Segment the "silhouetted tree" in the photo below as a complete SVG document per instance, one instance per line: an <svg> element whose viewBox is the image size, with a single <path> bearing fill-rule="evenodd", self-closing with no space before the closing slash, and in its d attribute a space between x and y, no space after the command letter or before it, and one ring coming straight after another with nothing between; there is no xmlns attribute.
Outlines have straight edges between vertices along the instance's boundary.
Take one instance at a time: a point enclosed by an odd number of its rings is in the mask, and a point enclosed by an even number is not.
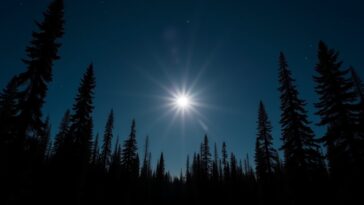
<svg viewBox="0 0 364 205"><path fill-rule="evenodd" d="M50 143L51 127L50 121L48 116L45 121L45 127L44 127L42 135L39 138L39 147L38 152L39 156L37 157L40 161L41 160L45 159L48 149Z"/></svg>
<svg viewBox="0 0 364 205"><path fill-rule="evenodd" d="M354 90L356 94L357 98L356 109L357 118L356 116L356 125L355 123L357 134L358 142L357 146L360 148L357 148L361 151L360 156L361 159L364 159L364 84L358 75L353 67L350 67L351 74L352 80L354 84ZM360 165L361 161L359 161L359 167L363 165Z"/></svg>
<svg viewBox="0 0 364 205"><path fill-rule="evenodd" d="M93 165L97 165L99 162L100 157L99 142L99 134L96 134L96 135L93 145L91 157L91 164Z"/></svg>
<svg viewBox="0 0 364 205"><path fill-rule="evenodd" d="M163 152L162 152L159 159L156 169L156 178L158 182L163 182L165 179L166 174L165 172L165 168L164 159Z"/></svg>
<svg viewBox="0 0 364 205"><path fill-rule="evenodd" d="M43 22L35 22L40 31L32 33L33 38L31 42L31 45L26 48L27 58L22 61L27 65L27 70L19 75L18 80L18 84L19 92L18 96L19 102L19 113L17 123L18 136L24 139L28 137L36 138L39 136L43 135L44 122L42 120L42 113L41 109L45 101L48 84L52 79L52 67L55 60L59 59L58 50L61 45L58 40L63 34L63 27L64 23L63 16L63 0L54 0L49 6L46 12L43 13L44 17Z"/></svg>
<svg viewBox="0 0 364 205"><path fill-rule="evenodd" d="M203 143L201 145L200 155L201 157L201 164L202 174L205 178L209 178L211 171L211 155L208 140L207 134L206 136L205 134Z"/></svg>
<svg viewBox="0 0 364 205"><path fill-rule="evenodd" d="M53 148L55 156L57 156L62 155L65 150L64 151L65 141L66 137L69 135L70 123L70 117L71 117L69 109L68 111L67 109L64 115L60 124L58 134L56 135L54 144Z"/></svg>
<svg viewBox="0 0 364 205"><path fill-rule="evenodd" d="M17 102L16 98L17 94L17 77L14 77L8 84L1 94L0 95L0 150L8 149L9 143L14 143L15 139L15 135L16 127L15 121L17 112Z"/></svg>
<svg viewBox="0 0 364 205"><path fill-rule="evenodd" d="M95 86L95 80L93 66L94 65L90 64L87 69L87 70L82 79L73 107L73 113L70 120L71 121L70 132L68 139L66 139L66 145L70 144L71 158L67 159L76 163L72 166L78 167L82 169L86 168L89 162L91 153L92 137L93 121L92 123L93 102L93 98Z"/></svg>
<svg viewBox="0 0 364 205"><path fill-rule="evenodd" d="M125 177L128 177L135 178L138 176L139 172L139 166L137 150L136 131L136 127L135 120L132 121L131 130L129 136L129 137L124 143L122 151L122 157L121 161L123 170Z"/></svg>
<svg viewBox="0 0 364 205"><path fill-rule="evenodd" d="M190 183L191 179L191 176L190 163L189 155L187 155L186 164L186 175L185 173L186 179L186 183Z"/></svg>
<svg viewBox="0 0 364 205"><path fill-rule="evenodd" d="M113 177L113 179L119 179L121 174L121 147L119 143L119 137L117 137L114 150L112 154L110 166L109 172L111 177Z"/></svg>
<svg viewBox="0 0 364 205"><path fill-rule="evenodd" d="M151 153L149 151L149 137L147 136L145 140L144 155L143 162L141 170L141 178L146 179L150 178L152 174L151 165Z"/></svg>
<svg viewBox="0 0 364 205"><path fill-rule="evenodd" d="M317 142L314 138L314 134L312 130L309 126L309 122L307 118L307 112L304 107L305 106L305 102L299 98L299 94L294 82L296 81L292 77L291 71L289 70L287 62L283 53L281 51L279 58L279 76L280 88L279 86L281 105L281 121L283 146L282 146L285 156L285 166L286 172L289 176L303 181L306 180L315 173L323 172L324 168L322 162L322 157L319 150L320 148Z"/></svg>
<svg viewBox="0 0 364 205"><path fill-rule="evenodd" d="M223 171L223 175L226 181L227 177L228 179L230 175L230 170L229 166L228 157L227 151L226 144L227 143L223 142L222 147L222 159Z"/></svg>
<svg viewBox="0 0 364 205"><path fill-rule="evenodd" d="M14 174L15 171L19 171L19 155L22 147L17 146L19 143L19 139L16 134L17 132L16 120L17 108L17 102L16 98L17 92L17 79L15 76L8 84L4 90L0 94L0 163L2 168L0 170L0 179L2 182L0 186L5 192L5 196L8 195L11 185L15 183L10 176Z"/></svg>
<svg viewBox="0 0 364 205"><path fill-rule="evenodd" d="M342 62L338 60L339 55L337 51L328 48L324 42L320 41L318 47L318 62L315 68L317 74L313 77L316 83L316 92L319 96L319 102L314 105L318 109L317 113L321 118L319 125L328 127L325 135L322 139L327 147L328 159L331 173L334 178L341 177L347 174L353 170L354 161L358 160L358 151L356 145L356 140L354 139L353 126L353 114L352 103L355 96L352 90L353 86L351 82L346 77L348 70L341 69Z"/></svg>
<svg viewBox="0 0 364 205"><path fill-rule="evenodd" d="M113 136L113 127L114 121L113 110L111 110L105 127L103 142L101 157L101 162L104 168L107 169L109 168L111 153L111 144Z"/></svg>
<svg viewBox="0 0 364 205"><path fill-rule="evenodd" d="M217 146L215 142L214 147L214 159L212 165L212 180L215 182L219 181L219 166L218 168L219 163L219 159L218 155Z"/></svg>
<svg viewBox="0 0 364 205"><path fill-rule="evenodd" d="M259 105L258 118L257 136L256 143L255 158L256 166L256 170L258 179L267 180L273 176L277 166L277 151L273 147L272 139L273 140L271 132L272 132L272 127L262 102L261 101Z"/></svg>

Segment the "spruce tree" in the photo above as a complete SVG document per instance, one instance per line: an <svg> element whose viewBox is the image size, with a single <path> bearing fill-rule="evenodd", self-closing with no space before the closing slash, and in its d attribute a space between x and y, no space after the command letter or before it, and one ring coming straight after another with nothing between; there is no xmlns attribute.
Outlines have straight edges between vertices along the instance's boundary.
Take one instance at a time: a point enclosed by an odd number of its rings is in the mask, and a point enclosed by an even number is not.
<svg viewBox="0 0 364 205"><path fill-rule="evenodd" d="M356 108L356 124L355 122L356 130L356 135L357 141L358 141L356 145L360 151L359 156L360 154L359 167L362 162L363 164L364 154L364 84L363 82L358 75L353 67L350 67L352 81L354 84L354 90L357 97Z"/></svg>
<svg viewBox="0 0 364 205"><path fill-rule="evenodd" d="M134 118L132 121L131 130L128 139L124 141L122 152L122 157L121 161L124 177L132 178L136 178L138 176L139 168L137 164L138 164L137 143L136 138L136 124Z"/></svg>
<svg viewBox="0 0 364 205"><path fill-rule="evenodd" d="M115 179L119 179L121 174L121 148L119 142L119 137L117 137L114 149L112 154L110 166L109 172L111 177L112 177Z"/></svg>
<svg viewBox="0 0 364 205"><path fill-rule="evenodd" d="M82 79L73 107L73 113L70 120L71 122L69 138L65 140L68 147L65 149L70 149L71 158L69 160L74 162L74 166L77 168L82 169L86 168L89 162L91 153L93 123L92 119L93 105L93 101L95 85L95 78L94 73L93 66L94 65L90 64L87 69L87 70Z"/></svg>
<svg viewBox="0 0 364 205"><path fill-rule="evenodd" d="M91 164L95 166L95 165L99 164L100 155L99 144L99 134L97 133L94 141L92 150L91 159Z"/></svg>
<svg viewBox="0 0 364 205"><path fill-rule="evenodd" d="M16 170L19 163L19 156L22 147L18 146L19 140L16 135L17 131L16 121L17 107L17 102L16 98L17 92L17 77L13 77L4 90L0 94L0 164L2 165L2 169L0 169L0 180L4 182L0 186L8 188L9 183L14 183L9 179L9 175L12 175Z"/></svg>
<svg viewBox="0 0 364 205"><path fill-rule="evenodd" d="M228 156L226 144L227 143L223 142L222 147L222 161L223 171L223 175L225 180L229 178L230 174L229 162L228 161Z"/></svg>
<svg viewBox="0 0 364 205"><path fill-rule="evenodd" d="M314 173L322 172L323 168L321 163L322 157L320 154L320 148L317 142L314 138L314 134L311 128L310 128L306 110L305 109L305 102L299 98L299 94L290 70L289 69L286 59L283 53L281 51L279 58L279 78L280 88L279 86L281 105L281 118L280 122L281 124L283 145L282 148L284 150L285 160L285 165L286 173L292 177L302 180L305 180Z"/></svg>
<svg viewBox="0 0 364 205"><path fill-rule="evenodd" d="M165 178L166 174L165 173L165 168L163 152L162 152L156 168L156 178L158 182L163 182Z"/></svg>
<svg viewBox="0 0 364 205"><path fill-rule="evenodd" d="M67 109L63 117L59 126L59 130L55 138L55 140L53 148L53 152L55 156L63 155L62 154L62 153L64 150L65 140L68 135L69 135L70 123L70 119L71 115L70 114L70 110Z"/></svg>
<svg viewBox="0 0 364 205"><path fill-rule="evenodd" d="M325 135L321 139L327 147L329 166L331 173L334 178L350 175L350 172L356 167L352 165L358 160L358 151L355 145L357 143L354 137L353 128L353 110L352 105L355 95L352 90L354 85L347 79L348 69L342 69L342 63L339 59L339 53L333 49L329 49L325 43L320 40L318 47L318 61L315 67L316 74L314 77L316 84L315 90L319 97L319 101L314 105L317 109L317 113L321 118L318 124L321 126L326 126L327 130Z"/></svg>
<svg viewBox="0 0 364 205"><path fill-rule="evenodd" d="M259 106L257 126L257 130L256 147L255 154L256 170L258 178L264 180L268 179L273 176L277 166L277 151L273 148L272 137L272 127L262 102L260 102Z"/></svg>
<svg viewBox="0 0 364 205"><path fill-rule="evenodd" d="M208 139L207 134L206 136L205 134L203 143L201 145L200 156L201 154L201 162L203 175L205 178L209 178L211 171L211 156Z"/></svg>
<svg viewBox="0 0 364 205"><path fill-rule="evenodd" d="M15 139L16 129L16 123L15 123L17 111L17 102L16 98L17 94L17 77L14 77L8 84L1 94L0 95L0 150L8 149L9 143L14 143Z"/></svg>
<svg viewBox="0 0 364 205"><path fill-rule="evenodd" d="M108 169L110 163L111 151L111 144L113 136L113 129L114 119L113 110L111 110L106 124L105 127L103 142L101 157L101 162L104 168L107 169Z"/></svg>
<svg viewBox="0 0 364 205"><path fill-rule="evenodd" d="M18 136L23 139L30 137L36 138L42 134L44 126L44 122L42 120L42 111L41 111L47 93L48 85L52 80L52 72L53 62L59 58L58 54L58 50L61 45L58 41L59 38L63 36L64 16L63 7L63 0L54 0L49 6L46 12L43 13L44 19L41 23L35 22L40 31L32 33L33 38L31 42L31 45L26 48L27 58L22 61L27 65L27 70L19 75L18 80L18 84L19 92L18 96L19 102L19 113L17 123Z"/></svg>
<svg viewBox="0 0 364 205"><path fill-rule="evenodd" d="M143 162L141 170L141 177L145 179L147 179L151 177L152 170L151 169L151 153L149 151L149 137L147 136L145 140L144 155Z"/></svg>
<svg viewBox="0 0 364 205"><path fill-rule="evenodd" d="M219 169L218 167L219 161L217 147L216 142L214 145L214 159L212 165L212 177L213 181L217 182L219 179Z"/></svg>

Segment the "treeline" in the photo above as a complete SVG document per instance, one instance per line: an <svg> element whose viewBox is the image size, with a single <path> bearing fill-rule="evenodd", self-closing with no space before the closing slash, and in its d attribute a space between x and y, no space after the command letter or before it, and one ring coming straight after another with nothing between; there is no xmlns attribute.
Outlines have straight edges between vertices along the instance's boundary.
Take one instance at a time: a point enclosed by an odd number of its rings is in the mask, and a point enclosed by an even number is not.
<svg viewBox="0 0 364 205"><path fill-rule="evenodd" d="M164 155L161 153L155 169L152 168L148 137L146 138L143 152L140 158L136 138L136 123L133 119L128 138L123 142L112 143L113 139L114 115L111 110L102 136L93 136L93 119L92 119L94 92L96 82L92 64L88 66L79 86L72 109L65 112L57 134L53 139L50 133L51 126L48 118L44 119L42 112L48 86L52 79L52 64L59 59L58 52L61 45L59 41L64 32L63 0L54 0L45 12L43 22L37 22L38 31L32 33L33 38L26 50L27 56L23 61L27 67L26 71L14 76L0 94L0 167L1 204L106 204L110 203L127 204L203 204L212 203L235 204L305 204L309 203L338 204L351 204L362 202L364 161L364 85L352 67L344 68L336 50L328 48L324 42L319 42L314 79L319 100L315 105L320 120L317 124L326 128L325 136L319 137L315 136L305 108L306 103L300 96L293 77L283 53L279 55L279 89L281 104L281 139L284 145L278 149L284 152L284 159L280 159L277 149L273 146L272 127L263 103L259 103L255 154L255 169L251 166L248 155L242 162L234 153L228 151L226 143L222 144L220 150L215 143L212 150L206 134L200 146L200 150L187 158L185 170L178 176L171 176L165 169Z"/></svg>

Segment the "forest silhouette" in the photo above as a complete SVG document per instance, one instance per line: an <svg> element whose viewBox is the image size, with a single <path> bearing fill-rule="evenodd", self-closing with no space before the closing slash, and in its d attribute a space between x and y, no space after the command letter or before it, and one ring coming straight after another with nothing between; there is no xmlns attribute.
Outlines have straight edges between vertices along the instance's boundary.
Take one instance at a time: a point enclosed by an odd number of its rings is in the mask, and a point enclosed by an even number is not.
<svg viewBox="0 0 364 205"><path fill-rule="evenodd" d="M55 61L59 59L58 52L61 46L61 39L64 33L64 6L62 0L53 0L44 13L43 22L37 22L38 31L33 32L30 44L26 49L27 56L23 60L27 70L13 77L0 94L0 167L1 204L150 204L295 204L359 204L363 202L364 166L364 85L353 67L344 68L336 50L330 48L322 41L318 42L317 59L314 78L315 91L320 101L315 102L316 114L320 120L317 124L325 129L325 134L321 137L315 136L308 119L305 100L301 99L293 77L284 54L280 53L278 60L280 105L281 113L281 138L283 146L277 149L273 147L272 126L263 102L259 102L259 111L252 119L257 121L256 146L254 156L255 162L253 168L248 156L241 161L234 153L228 151L228 147L225 142L220 145L210 143L207 134L203 138L199 150L191 156L187 156L184 171L178 176L172 176L165 168L164 154L160 153L156 167L151 165L151 153L149 149L149 138L145 138L144 150L138 151L136 131L137 127L135 119L131 123L130 133L126 141L113 143L114 112L111 110L105 126L103 135L93 135L93 109L94 91L96 84L93 65L88 66L82 78L71 110L66 110L55 138L51 137L49 120L43 117L42 110L47 94L48 87L52 80L52 68ZM282 160L278 153L279 149L285 154Z"/></svg>

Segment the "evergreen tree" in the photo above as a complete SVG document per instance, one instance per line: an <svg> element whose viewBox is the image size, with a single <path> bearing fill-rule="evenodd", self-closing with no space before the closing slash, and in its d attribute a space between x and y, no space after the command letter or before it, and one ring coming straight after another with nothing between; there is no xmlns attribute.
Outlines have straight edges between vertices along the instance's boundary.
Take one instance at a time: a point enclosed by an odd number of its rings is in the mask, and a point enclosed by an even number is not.
<svg viewBox="0 0 364 205"><path fill-rule="evenodd" d="M351 174L347 173L352 171L354 162L358 160L358 151L355 146L356 142L354 138L353 127L353 110L352 105L355 95L352 90L354 85L346 78L348 71L341 68L342 62L338 60L339 54L337 51L328 48L326 44L321 41L320 40L318 48L318 62L315 68L317 74L313 77L316 83L315 91L319 96L319 102L314 105L318 109L317 113L321 118L319 125L328 127L325 136L320 139L326 143L330 170L332 175L335 178L340 177Z"/></svg>
<svg viewBox="0 0 364 205"><path fill-rule="evenodd" d="M203 176L207 178L210 176L211 170L211 155L209 146L208 142L208 138L205 134L203 143L201 145L200 155L201 157L201 161Z"/></svg>
<svg viewBox="0 0 364 205"><path fill-rule="evenodd" d="M124 143L122 151L122 157L121 161L123 170L125 177L132 177L136 178L138 175L139 170L138 163L137 145L136 136L136 125L135 120L132 121L131 130L129 136L129 137Z"/></svg>
<svg viewBox="0 0 364 205"><path fill-rule="evenodd" d="M19 111L17 127L19 137L25 139L26 137L37 138L43 134L44 123L42 120L42 112L41 110L45 100L48 84L52 79L52 67L55 60L59 59L58 50L61 45L57 40L63 35L63 31L64 19L63 21L64 11L63 0L54 0L49 6L46 12L44 12L44 21L36 24L40 31L32 33L33 38L31 42L31 45L26 48L27 58L22 61L27 65L27 70L19 75L18 80L18 84L19 92L18 96L19 102Z"/></svg>
<svg viewBox="0 0 364 205"><path fill-rule="evenodd" d="M231 177L231 178L233 182L236 182L238 175L239 171L238 170L238 166L236 158L233 152L232 154L231 152L230 157L230 166L231 172L230 170L231 174L230 173Z"/></svg>
<svg viewBox="0 0 364 205"><path fill-rule="evenodd" d="M94 140L92 152L91 157L91 164L93 165L97 165L99 162L100 157L99 154L100 156L99 143L99 134L96 134L95 140Z"/></svg>
<svg viewBox="0 0 364 205"><path fill-rule="evenodd" d="M191 178L190 162L189 156L190 155L187 155L186 164L186 175L185 173L186 178L186 182L189 183Z"/></svg>
<svg viewBox="0 0 364 205"><path fill-rule="evenodd" d="M289 70L287 62L283 53L281 51L279 58L279 77L280 87L279 87L281 103L281 121L283 146L282 146L285 156L285 167L287 174L297 179L304 180L315 172L321 171L325 168L321 165L322 157L319 151L320 147L314 138L314 134L312 130L309 126L309 122L307 118L307 112L304 107L305 106L305 102L299 98L299 94L294 82L296 81L292 77L291 71Z"/></svg>
<svg viewBox="0 0 364 205"><path fill-rule="evenodd" d="M113 129L114 119L113 110L111 110L105 128L103 142L101 157L101 162L104 168L108 169L109 168L111 153L111 144L113 136Z"/></svg>
<svg viewBox="0 0 364 205"><path fill-rule="evenodd" d="M364 84L358 75L353 67L350 67L351 75L352 80L354 84L354 90L356 94L357 98L356 111L357 116L356 119L356 123L355 123L357 135L356 136L358 142L356 144L358 148L356 148L362 152L358 153L360 154L360 159L359 164L363 162L364 156Z"/></svg>
<svg viewBox="0 0 364 205"><path fill-rule="evenodd" d="M115 179L118 179L120 177L121 171L121 148L119 142L119 137L117 137L114 150L112 154L110 166L109 172L111 176Z"/></svg>
<svg viewBox="0 0 364 205"><path fill-rule="evenodd" d="M39 145L38 154L39 152L38 160L42 161L42 160L46 158L46 155L48 151L49 143L50 145L51 126L50 121L48 116L45 121L45 126L42 135L40 136Z"/></svg>
<svg viewBox="0 0 364 205"><path fill-rule="evenodd" d="M271 133L272 131L272 127L262 102L260 102L259 106L258 117L258 121L256 145L255 155L256 169L257 174L258 178L264 180L268 178L273 176L275 170L277 165L277 151L273 148L272 143L273 138Z"/></svg>
<svg viewBox="0 0 364 205"><path fill-rule="evenodd" d="M141 177L145 179L146 179L150 178L152 173L151 166L151 153L149 151L149 137L147 136L145 140L144 154L143 163L141 170Z"/></svg>
<svg viewBox="0 0 364 205"><path fill-rule="evenodd" d="M225 180L228 178L229 178L230 172L229 164L228 160L228 156L227 151L226 144L227 143L223 142L222 147L222 158L223 172Z"/></svg>
<svg viewBox="0 0 364 205"><path fill-rule="evenodd" d="M73 114L70 119L71 123L70 130L70 134L68 139L66 139L66 144L71 146L70 149L72 157L68 160L75 162L74 166L83 169L86 167L89 162L91 153L92 139L92 128L93 130L92 113L94 108L93 105L93 98L95 86L95 80L93 66L91 63L87 69L87 70L82 79L73 107Z"/></svg>
<svg viewBox="0 0 364 205"><path fill-rule="evenodd" d="M163 152L162 152L156 168L156 178L158 182L163 182L165 178L166 174L165 172L165 168L164 159Z"/></svg>
<svg viewBox="0 0 364 205"><path fill-rule="evenodd" d="M55 138L55 140L53 148L55 156L61 155L62 151L64 151L65 140L68 135L69 135L70 123L70 110L66 110L59 127L59 130Z"/></svg>
<svg viewBox="0 0 364 205"><path fill-rule="evenodd" d="M214 145L214 159L212 165L212 177L213 181L217 182L219 179L219 169L218 167L219 161L217 147L216 142Z"/></svg>
<svg viewBox="0 0 364 205"><path fill-rule="evenodd" d="M8 84L1 94L0 95L0 150L8 149L9 143L14 143L15 139L16 129L16 125L15 123L17 111L17 102L16 98L17 94L17 77L14 77Z"/></svg>

